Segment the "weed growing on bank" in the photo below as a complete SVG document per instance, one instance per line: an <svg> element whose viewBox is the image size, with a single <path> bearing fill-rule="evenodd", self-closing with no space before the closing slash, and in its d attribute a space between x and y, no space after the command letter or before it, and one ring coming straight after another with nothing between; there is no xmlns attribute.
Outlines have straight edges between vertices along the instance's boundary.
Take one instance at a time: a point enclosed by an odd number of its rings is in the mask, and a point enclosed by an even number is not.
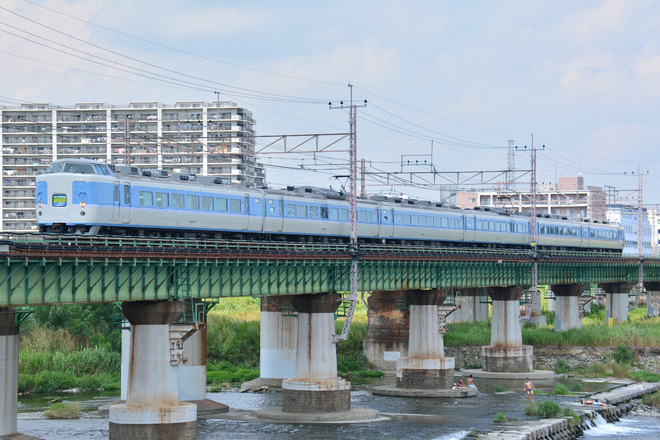
<svg viewBox="0 0 660 440"><path fill-rule="evenodd" d="M54 404L44 412L44 416L50 419L76 419L80 418L81 410L81 405L77 402L62 402L60 403L56 403Z"/></svg>

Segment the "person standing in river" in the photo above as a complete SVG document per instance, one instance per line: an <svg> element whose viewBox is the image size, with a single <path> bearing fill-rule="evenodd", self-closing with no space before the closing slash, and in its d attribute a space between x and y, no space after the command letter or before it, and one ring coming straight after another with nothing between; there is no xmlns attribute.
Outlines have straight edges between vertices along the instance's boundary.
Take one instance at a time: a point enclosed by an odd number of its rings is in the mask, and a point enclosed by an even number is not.
<svg viewBox="0 0 660 440"><path fill-rule="evenodd" d="M531 400L532 403L534 403L534 392L535 388L533 384L529 379L530 378L526 378L526 380L524 384L523 389L527 394L528 403Z"/></svg>

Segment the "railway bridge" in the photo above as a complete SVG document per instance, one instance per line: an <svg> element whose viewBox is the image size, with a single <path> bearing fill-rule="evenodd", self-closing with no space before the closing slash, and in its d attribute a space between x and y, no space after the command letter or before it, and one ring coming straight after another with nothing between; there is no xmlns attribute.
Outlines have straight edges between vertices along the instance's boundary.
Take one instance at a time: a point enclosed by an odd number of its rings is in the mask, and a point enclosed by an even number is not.
<svg viewBox="0 0 660 440"><path fill-rule="evenodd" d="M370 324L376 323L365 351L380 358L391 352L392 311L403 308L409 309L408 350L397 362L397 387L400 391L422 389L450 391L455 360L445 357L442 336L444 301L453 292L461 291L460 300L467 302L487 294L492 302L491 345L482 348L484 370L496 372L532 372L532 347L522 345L519 303L525 287L532 285L532 267L537 264L539 284L550 284L556 296L558 330L579 326L578 299L587 284L598 284L606 293L607 315L616 322L627 319L630 287L638 283L641 263L646 289L656 302L660 286L660 260L641 260L608 253L409 246L322 244L274 242L167 240L118 237L0 235L0 254L4 259L0 272L0 367L6 372L0 379L0 397L3 403L0 418L0 437L16 434L18 358L18 336L23 307L73 303L120 302L125 318L131 323L130 352L126 357L126 403L110 407L110 438L162 438L166 431L180 439L195 438L196 405L187 401L204 400L206 371L204 319L210 301L243 295L262 298L261 377L283 380L282 416L309 413L343 414L350 411L350 384L337 377L335 346L333 342L334 315L350 285L349 275L352 260L359 259L359 290L373 292L369 302Z"/></svg>

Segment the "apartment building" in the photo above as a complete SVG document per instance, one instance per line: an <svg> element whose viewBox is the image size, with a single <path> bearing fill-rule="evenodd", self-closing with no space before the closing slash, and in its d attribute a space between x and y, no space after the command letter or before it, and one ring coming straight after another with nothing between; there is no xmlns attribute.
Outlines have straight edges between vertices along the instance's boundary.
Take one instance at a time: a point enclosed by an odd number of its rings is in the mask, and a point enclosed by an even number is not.
<svg viewBox="0 0 660 440"><path fill-rule="evenodd" d="M609 205L607 209L607 218L611 223L615 223L620 225L624 228L625 240L624 254L636 256L640 254L638 245L639 241L639 219L637 206L621 205ZM644 256L651 256L653 251L652 242L652 226L648 220L648 212L646 208L642 208L642 251Z"/></svg>
<svg viewBox="0 0 660 440"><path fill-rule="evenodd" d="M97 159L112 164L130 164L146 169L159 169L203 175L217 175L233 183L260 186L265 184L265 168L254 159L254 120L251 112L230 101L193 101L168 105L157 102L133 102L123 106L110 105L102 103L78 103L70 107L47 104L25 104L18 107L0 107L0 173L2 177L1 231L25 231L35 229L34 195L35 176L43 172L53 160L70 157Z"/></svg>
<svg viewBox="0 0 660 440"><path fill-rule="evenodd" d="M601 187L589 186L585 187L582 176L576 177L560 177L556 183L548 182L542 182L538 187L536 206L539 213L555 215L572 218L590 218L596 220L606 220L606 194ZM491 191L461 192L456 193L456 205L467 210L478 206L482 206L526 212L531 212L531 194L529 190L521 192L508 190L502 187Z"/></svg>

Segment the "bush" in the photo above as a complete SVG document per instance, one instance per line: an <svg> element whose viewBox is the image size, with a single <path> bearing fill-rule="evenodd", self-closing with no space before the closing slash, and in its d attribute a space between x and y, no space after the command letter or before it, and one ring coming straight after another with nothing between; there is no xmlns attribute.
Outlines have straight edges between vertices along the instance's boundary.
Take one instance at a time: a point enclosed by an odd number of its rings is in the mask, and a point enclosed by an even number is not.
<svg viewBox="0 0 660 440"><path fill-rule="evenodd" d="M525 413L530 416L539 416L543 418L555 418L562 413L562 408L558 404L554 402L549 400L545 400L545 401L535 404L530 405L525 408Z"/></svg>
<svg viewBox="0 0 660 440"><path fill-rule="evenodd" d="M569 390L565 385L559 383L555 385L555 387L554 391L555 395L567 395L571 394Z"/></svg>
<svg viewBox="0 0 660 440"><path fill-rule="evenodd" d="M613 356L615 361L620 364L632 364L634 360L634 354L632 350L623 344L619 344Z"/></svg>
<svg viewBox="0 0 660 440"><path fill-rule="evenodd" d="M569 364L565 361L561 359L559 360L558 360L554 370L556 374L567 374L571 369Z"/></svg>
<svg viewBox="0 0 660 440"><path fill-rule="evenodd" d="M630 372L630 366L626 364L622 364L617 362L613 362L611 367L613 376L617 378L623 378L628 377L628 376Z"/></svg>
<svg viewBox="0 0 660 440"><path fill-rule="evenodd" d="M44 412L44 416L50 419L76 419L80 418L81 408L80 404L77 402L63 402L61 403L55 403L48 409Z"/></svg>
<svg viewBox="0 0 660 440"><path fill-rule="evenodd" d="M506 417L501 413L497 413L495 416L493 421L497 423L502 423L506 422Z"/></svg>
<svg viewBox="0 0 660 440"><path fill-rule="evenodd" d="M493 384L489 387L495 392L503 392L507 391L507 388L505 386L497 384Z"/></svg>

